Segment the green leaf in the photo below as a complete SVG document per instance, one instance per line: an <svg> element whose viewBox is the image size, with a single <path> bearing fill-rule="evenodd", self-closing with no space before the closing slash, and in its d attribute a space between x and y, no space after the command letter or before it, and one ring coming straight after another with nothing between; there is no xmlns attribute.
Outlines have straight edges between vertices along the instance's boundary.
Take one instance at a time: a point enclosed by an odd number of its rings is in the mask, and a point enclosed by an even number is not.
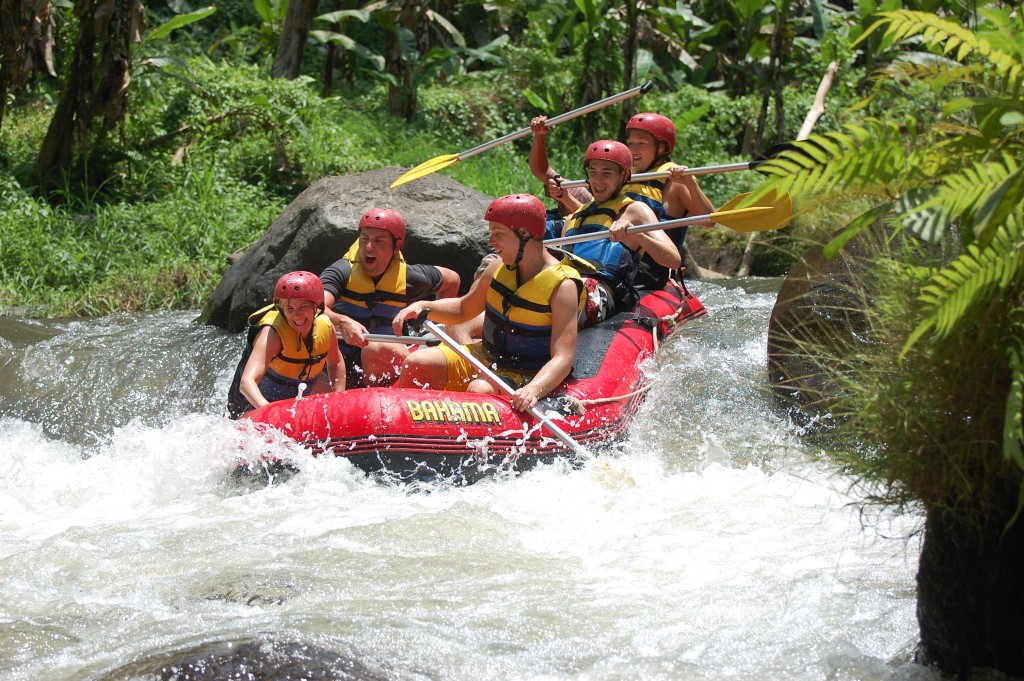
<svg viewBox="0 0 1024 681"><path fill-rule="evenodd" d="M810 0L809 4L811 13L813 18L813 28L815 36L819 39L824 38L830 29L829 15L824 2L821 0Z"/></svg>
<svg viewBox="0 0 1024 681"><path fill-rule="evenodd" d="M147 41L155 41L168 35L175 30L182 27L205 18L216 11L216 6L208 6L208 7L185 14L180 14L175 16L147 35Z"/></svg>
<svg viewBox="0 0 1024 681"><path fill-rule="evenodd" d="M1021 126L1024 122L1024 115L1019 111L1009 111L1001 116L999 120L1000 124L1007 127Z"/></svg>
<svg viewBox="0 0 1024 681"><path fill-rule="evenodd" d="M547 100L530 89L526 88L522 92L530 104L544 112L550 111L551 105Z"/></svg>
<svg viewBox="0 0 1024 681"><path fill-rule="evenodd" d="M450 21L440 14L432 10L428 9L425 14L428 19L441 26L447 31L458 47L465 48L466 44L465 39L462 34Z"/></svg>
<svg viewBox="0 0 1024 681"><path fill-rule="evenodd" d="M854 218L841 233L826 245L822 253L829 259L835 258L840 250L853 238L880 218L889 212L892 204L886 203L875 207Z"/></svg>
<svg viewBox="0 0 1024 681"><path fill-rule="evenodd" d="M974 234L976 239L983 244L987 243L992 232L997 228L1005 223L1010 214L1018 208L1024 200L1024 167L1018 169L1004 180L985 200L978 208L974 222Z"/></svg>
<svg viewBox="0 0 1024 681"><path fill-rule="evenodd" d="M268 0L253 0L253 7L264 23L270 24L273 23L275 17L272 12Z"/></svg>
<svg viewBox="0 0 1024 681"><path fill-rule="evenodd" d="M370 20L370 12L362 10L340 10L316 16L314 21L320 21L333 24L342 22L348 18L353 18L365 23Z"/></svg>
<svg viewBox="0 0 1024 681"><path fill-rule="evenodd" d="M1024 353L1024 347L1019 338L1015 338L1007 351L1011 373L1011 383L1006 400L1003 435L1003 454L1004 458L1016 464L1024 472L1024 451L1022 451L1022 442L1024 442Z"/></svg>

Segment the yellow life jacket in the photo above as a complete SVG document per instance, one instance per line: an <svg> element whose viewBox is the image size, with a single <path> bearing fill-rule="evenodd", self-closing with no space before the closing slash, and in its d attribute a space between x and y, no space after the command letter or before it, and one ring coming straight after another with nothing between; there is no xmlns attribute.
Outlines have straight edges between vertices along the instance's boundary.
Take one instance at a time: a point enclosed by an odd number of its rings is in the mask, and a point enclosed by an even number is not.
<svg viewBox="0 0 1024 681"><path fill-rule="evenodd" d="M314 319L311 343L299 337L297 333L287 322L284 315L276 305L269 305L253 313L249 318L249 325L255 327L271 326L280 338L282 349L271 361L267 368L283 377L298 380L306 380L317 375L324 370L328 353L333 336L331 322L326 315L320 314Z"/></svg>
<svg viewBox="0 0 1024 681"><path fill-rule="evenodd" d="M659 222L686 216L689 212L684 209L681 216L669 216L664 205L664 190L668 182L667 178L627 183L622 191L635 200L643 202L652 208ZM644 253L638 266L635 287L654 289L661 289L669 278L670 270L653 259L648 254ZM664 230L669 239L680 249L687 233L687 226L681 226ZM657 172L666 171L679 165L676 163L667 161L648 171Z"/></svg>
<svg viewBox="0 0 1024 681"><path fill-rule="evenodd" d="M496 271L487 292L482 345L487 359L500 367L528 371L538 370L551 359L552 313L550 302L558 286L565 280L575 281L578 291L577 314L582 310L585 299L582 277L567 259L540 271L535 277L519 285L517 267L502 266Z"/></svg>
<svg viewBox="0 0 1024 681"><path fill-rule="evenodd" d="M664 206L664 189L668 182L667 178L662 179L655 179L637 182L631 181L624 185L621 192L633 199L647 204L655 213L659 222L668 219ZM659 172L666 171L679 165L671 161L667 161L658 166L652 168L645 172Z"/></svg>
<svg viewBox="0 0 1024 681"><path fill-rule="evenodd" d="M360 322L372 333L391 333L391 323L398 311L414 302L407 294L407 266L401 251L396 252L387 269L376 282L367 275L357 257L358 241L350 247L344 258L351 263L351 270L344 289L338 293L333 309Z"/></svg>

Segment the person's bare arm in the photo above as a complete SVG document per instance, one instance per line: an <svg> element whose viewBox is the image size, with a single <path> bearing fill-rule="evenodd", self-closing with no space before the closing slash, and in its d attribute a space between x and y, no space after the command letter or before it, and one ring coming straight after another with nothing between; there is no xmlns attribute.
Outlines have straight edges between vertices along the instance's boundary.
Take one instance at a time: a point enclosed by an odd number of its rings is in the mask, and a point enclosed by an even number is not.
<svg viewBox="0 0 1024 681"><path fill-rule="evenodd" d="M276 356L282 350L279 336L270 326L266 326L259 333L254 342L252 351L247 361L240 380L239 389L253 407L258 408L270 403L259 390L258 385L265 375L269 358Z"/></svg>
<svg viewBox="0 0 1024 681"><path fill-rule="evenodd" d="M446 324L458 324L471 319L485 310L486 294L494 273L502 263L501 259L496 259L488 265L484 272L473 284L467 293L458 298L447 298L431 301L417 301L399 311L393 321L393 329L396 334L401 335L404 321L417 318L424 308L430 308L429 320Z"/></svg>
<svg viewBox="0 0 1024 681"><path fill-rule="evenodd" d="M668 236L663 230L657 230L631 234L626 234L625 230L629 227L644 224L650 224L658 222L657 218L650 207L640 202L634 202L626 208L610 229L614 240L620 241L633 250L643 249L647 253L659 264L670 269L678 268L681 264L681 257L678 249Z"/></svg>
<svg viewBox="0 0 1024 681"><path fill-rule="evenodd" d="M529 165L532 173L537 180L546 184L551 176L548 171L554 172L550 167L546 151L546 136L550 130L546 124L547 116L536 116L531 121L531 129L533 134L529 156Z"/></svg>
<svg viewBox="0 0 1024 681"><path fill-rule="evenodd" d="M368 332L364 325L348 316L337 312L332 309L336 301L335 295L325 290L325 308L324 313L330 319L338 337L345 342L356 347L364 347L369 343L365 338Z"/></svg>
<svg viewBox="0 0 1024 681"><path fill-rule="evenodd" d="M438 299L457 297L461 283L461 279L458 273L446 267L436 266L436 269L440 272L442 281L436 295Z"/></svg>
<svg viewBox="0 0 1024 681"><path fill-rule="evenodd" d="M559 285L551 299L552 321L551 359L543 366L529 383L515 392L510 400L513 408L524 411L536 406L537 402L555 388L567 377L573 366L577 336L577 309L579 290L575 281L566 280Z"/></svg>
<svg viewBox="0 0 1024 681"><path fill-rule="evenodd" d="M709 214L715 212L715 207L700 187L695 176L683 174L687 166L681 165L670 169L669 174L669 181L665 188L665 204L668 214L674 217L701 215ZM708 227L714 225L713 220L699 224Z"/></svg>
<svg viewBox="0 0 1024 681"><path fill-rule="evenodd" d="M346 368L344 360L339 349L336 335L332 331L332 335L327 354L328 374L331 383L331 387L334 392L343 392L346 388Z"/></svg>

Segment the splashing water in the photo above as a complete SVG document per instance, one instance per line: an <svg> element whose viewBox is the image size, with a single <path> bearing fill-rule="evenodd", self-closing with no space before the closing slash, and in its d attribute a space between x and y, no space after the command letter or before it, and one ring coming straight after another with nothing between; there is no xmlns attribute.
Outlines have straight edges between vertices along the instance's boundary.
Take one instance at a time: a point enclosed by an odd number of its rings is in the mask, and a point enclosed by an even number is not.
<svg viewBox="0 0 1024 681"><path fill-rule="evenodd" d="M260 635L286 636L350 656L387 679L933 679L931 673L909 661L917 638L914 579L921 517L864 512L852 483L810 449L774 410L765 389L766 322L778 282L750 281L695 286L712 315L684 326L647 368L654 384L625 441L578 471L558 465L464 487L437 485L384 486L337 459L316 459L287 440L239 428L220 414L243 339L191 323L192 314L119 315L74 322L0 320L0 440L8 462L0 476L0 679L93 679L156 651ZM282 484L242 489L227 476L240 455L267 449L298 463L303 473Z"/></svg>

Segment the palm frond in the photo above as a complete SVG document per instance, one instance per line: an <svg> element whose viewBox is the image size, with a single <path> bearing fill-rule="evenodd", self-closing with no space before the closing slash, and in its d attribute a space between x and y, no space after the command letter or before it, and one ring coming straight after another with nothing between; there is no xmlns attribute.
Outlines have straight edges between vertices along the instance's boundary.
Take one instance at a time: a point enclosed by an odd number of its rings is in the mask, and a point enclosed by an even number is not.
<svg viewBox="0 0 1024 681"><path fill-rule="evenodd" d="M921 82L936 90L955 84L971 85L999 95L1015 98L1019 93L1021 85L1020 71L1012 69L1008 72L1002 72L986 64L980 63L963 64L944 57L935 57L925 62L904 60L895 61L882 67L872 74L871 80L877 83L895 81L900 83Z"/></svg>
<svg viewBox="0 0 1024 681"><path fill-rule="evenodd" d="M1020 210L997 229L991 242L984 249L970 243L965 252L948 265L932 275L930 283L923 287L919 300L923 305L924 318L909 336L901 352L905 354L923 335L933 328L940 339L946 337L968 311L983 309L996 291L1019 285L1024 276L1024 237L1022 231L1024 212Z"/></svg>
<svg viewBox="0 0 1024 681"><path fill-rule="evenodd" d="M906 173L908 157L902 139L902 132L896 123L870 119L864 125L852 124L844 126L847 132L832 132L812 136L805 140L790 143L792 148L759 166L759 171L773 178L758 189L757 193L767 194L772 188L798 196L828 193L841 185L845 193L880 196L888 198L890 185L896 184Z"/></svg>
<svg viewBox="0 0 1024 681"><path fill-rule="evenodd" d="M1020 82L1024 68L1024 64L1013 55L992 47L988 40L955 22L940 18L934 14L911 10L897 10L878 13L879 18L856 42L862 41L879 27L886 26L884 36L900 43L918 35L927 47L939 50L941 54L962 62L970 55L975 55L990 64L1009 82Z"/></svg>
<svg viewBox="0 0 1024 681"><path fill-rule="evenodd" d="M962 220L969 229L973 224L973 216L988 199L1002 188L1006 179L1018 169L1018 162L1008 155L1004 155L1000 162L978 163L963 169L958 173L945 174L934 190L924 189L910 191L902 197L898 205L903 226L925 240L936 243L944 236L949 227L957 220Z"/></svg>

